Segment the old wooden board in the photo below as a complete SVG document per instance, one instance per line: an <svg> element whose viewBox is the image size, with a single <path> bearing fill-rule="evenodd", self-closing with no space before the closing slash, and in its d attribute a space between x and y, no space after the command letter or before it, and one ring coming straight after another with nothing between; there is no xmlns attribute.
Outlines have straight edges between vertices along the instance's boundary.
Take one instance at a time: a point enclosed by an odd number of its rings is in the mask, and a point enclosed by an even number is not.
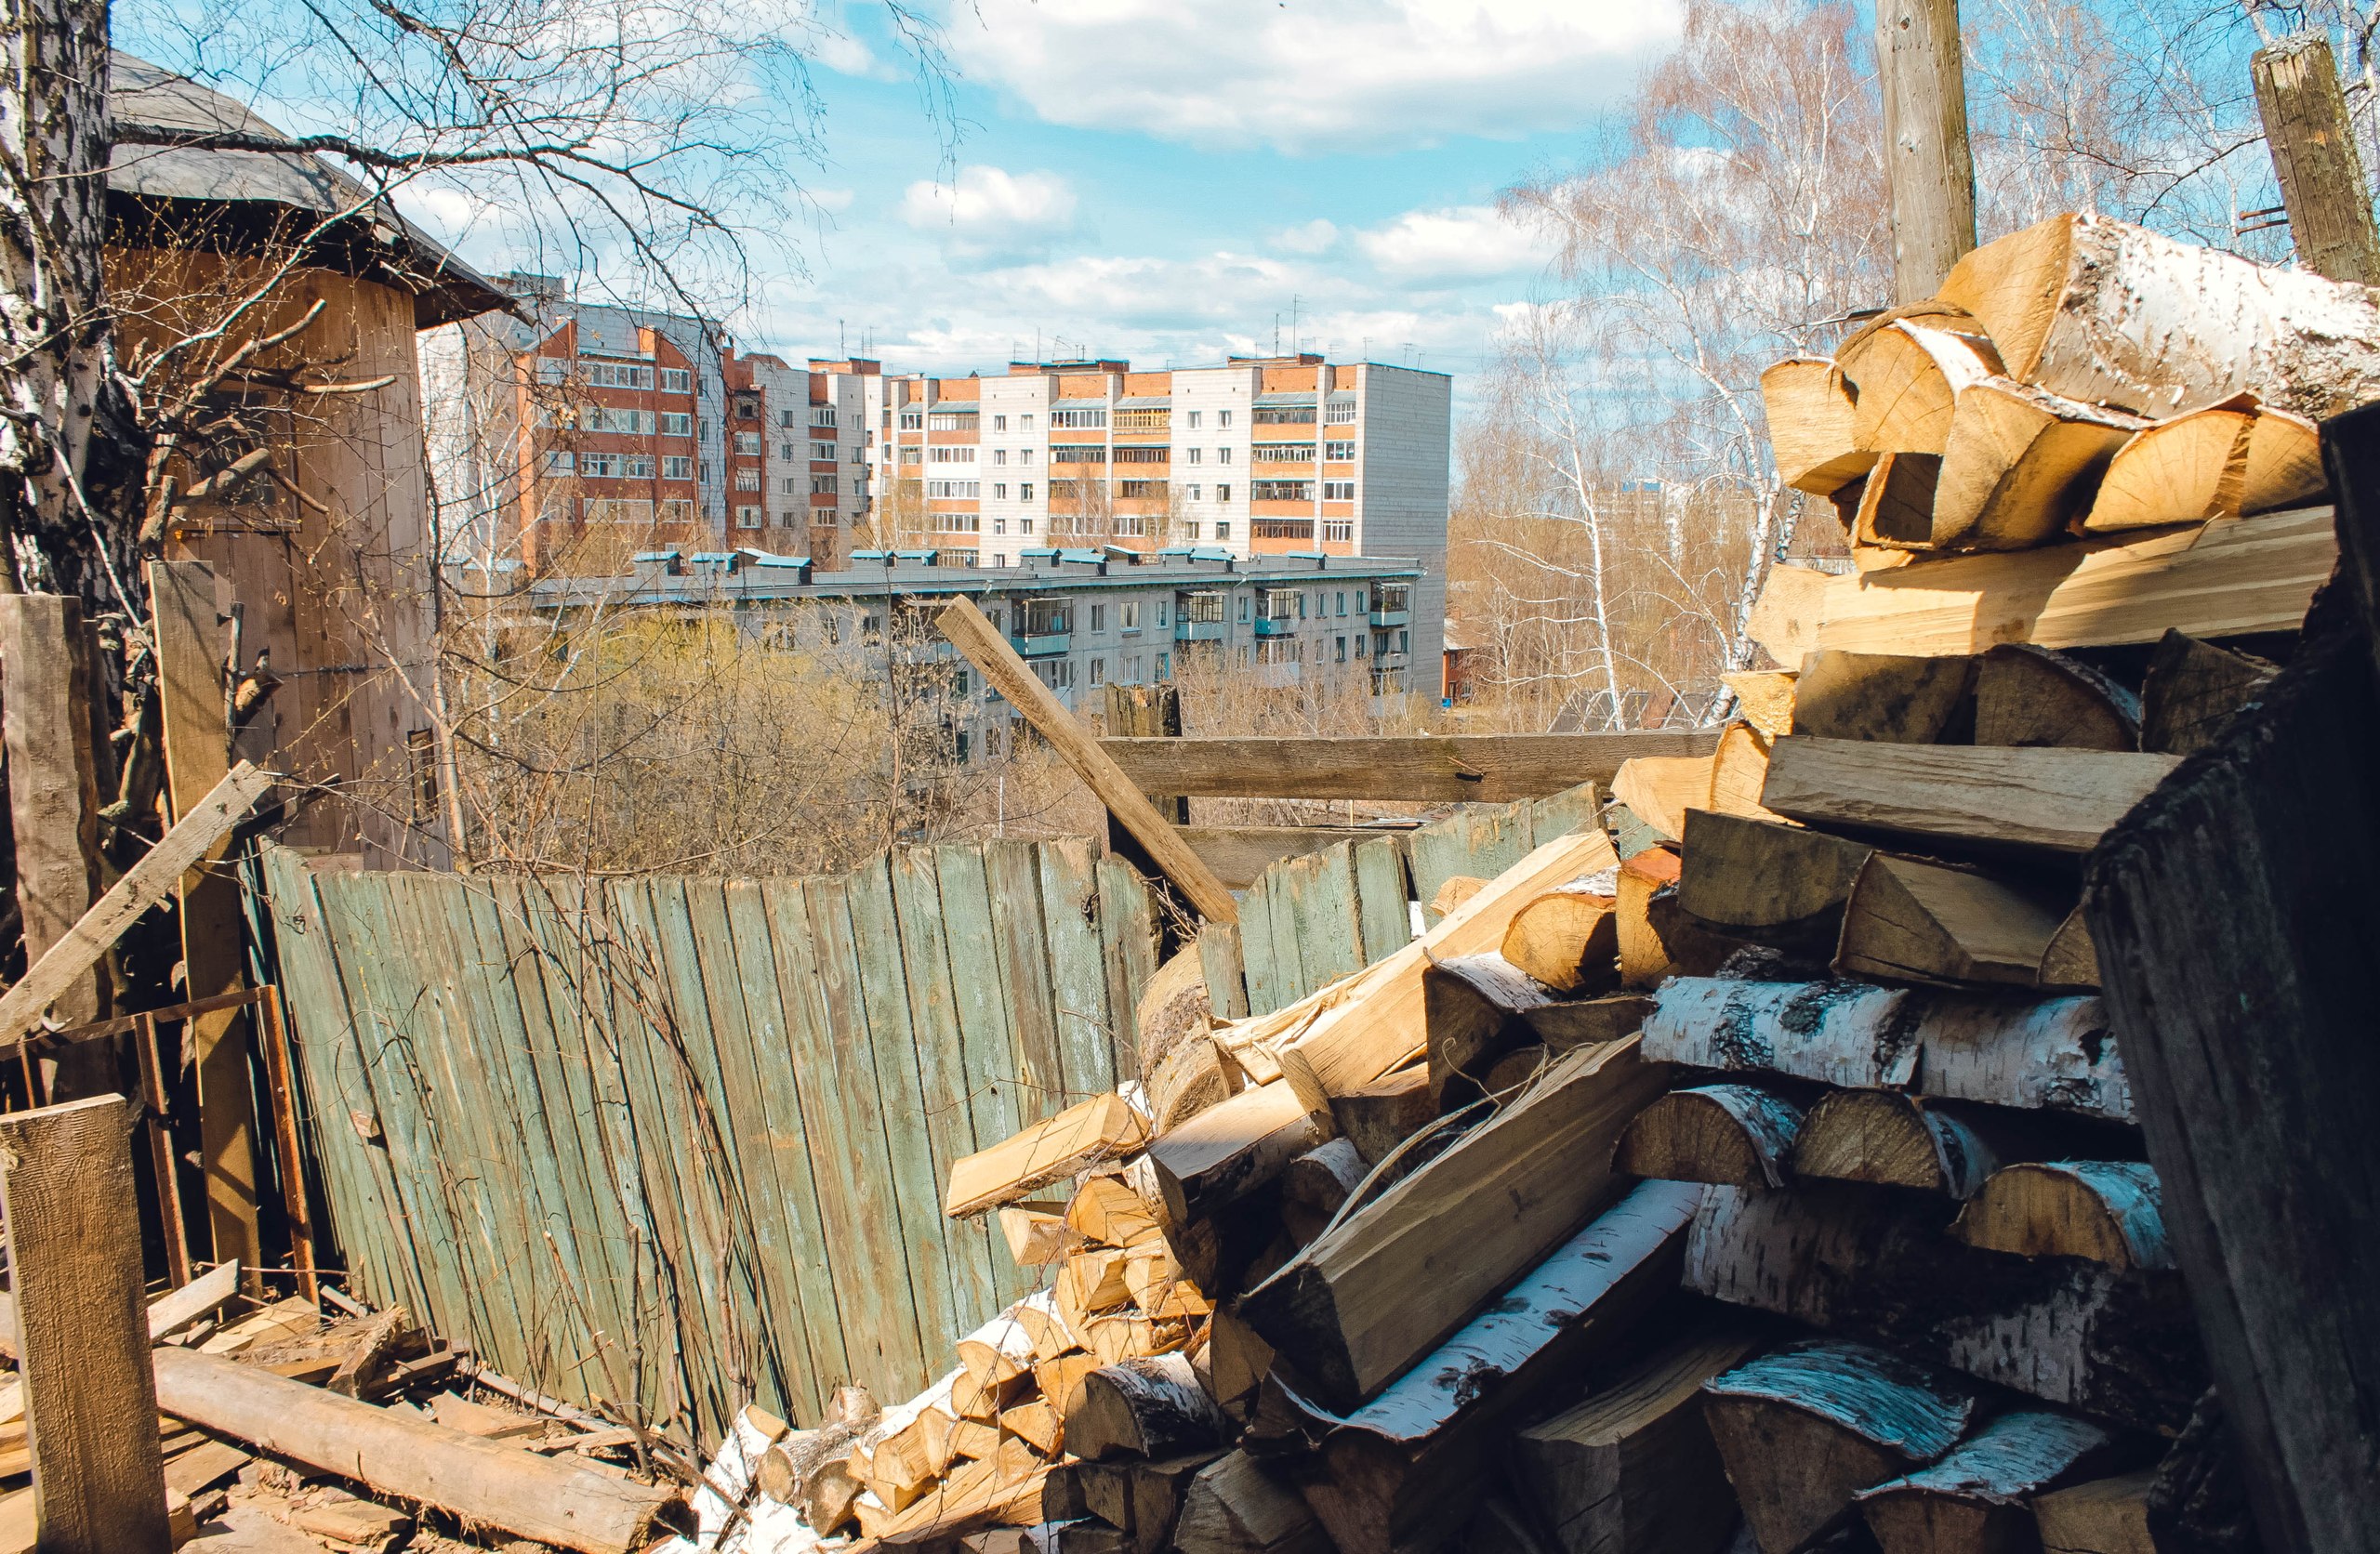
<svg viewBox="0 0 2380 1554"><path fill-rule="evenodd" d="M1010 1018L1009 971L998 952L998 933L983 851L975 847L945 846L934 849L944 931L953 967L968 968L954 978L954 1007L967 1104L978 1146L1012 1136L1029 1120L1046 1113L1039 1098L1018 1085L1021 1063ZM1039 1287L1033 1270L1020 1268L998 1244L987 1243L997 1299L1011 1302Z"/></svg>
<svg viewBox="0 0 2380 1554"><path fill-rule="evenodd" d="M1700 731L1540 735L1478 735L1234 738L1104 739L1099 743L1135 784L1189 796L1491 803L1542 797L1590 781L1606 787L1622 761L1641 756L1684 756L1709 753L1716 735Z"/></svg>

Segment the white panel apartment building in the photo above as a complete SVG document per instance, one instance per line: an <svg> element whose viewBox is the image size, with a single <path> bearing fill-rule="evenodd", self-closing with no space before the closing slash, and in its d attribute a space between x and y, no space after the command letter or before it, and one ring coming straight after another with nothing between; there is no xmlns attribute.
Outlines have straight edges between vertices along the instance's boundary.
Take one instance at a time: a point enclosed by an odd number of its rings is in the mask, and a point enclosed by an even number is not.
<svg viewBox="0 0 2380 1554"><path fill-rule="evenodd" d="M877 548L938 551L948 564L1012 565L1028 549L1093 544L1144 550L1197 545L1242 558L1308 555L1410 558L1421 570L1412 603L1414 664L1437 662L1444 614L1450 438L1450 380L1448 375L1370 362L1337 363L1308 354L1164 372L1135 372L1123 361L1012 364L1003 376L879 375L871 362L810 364L838 404L854 388L864 406L867 482L860 502Z"/></svg>

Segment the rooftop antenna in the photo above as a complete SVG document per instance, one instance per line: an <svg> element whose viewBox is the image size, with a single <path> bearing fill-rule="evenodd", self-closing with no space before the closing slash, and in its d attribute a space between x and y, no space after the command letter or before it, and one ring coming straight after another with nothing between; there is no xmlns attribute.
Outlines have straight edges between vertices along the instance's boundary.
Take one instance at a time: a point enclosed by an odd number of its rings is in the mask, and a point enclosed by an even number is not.
<svg viewBox="0 0 2380 1554"><path fill-rule="evenodd" d="M840 317L838 322L839 335L839 353L848 360L848 343L845 331L845 321Z"/></svg>
<svg viewBox="0 0 2380 1554"><path fill-rule="evenodd" d="M1297 294L1293 294L1291 315L1292 339L1292 352L1302 353L1302 332L1299 326L1300 306L1301 300Z"/></svg>

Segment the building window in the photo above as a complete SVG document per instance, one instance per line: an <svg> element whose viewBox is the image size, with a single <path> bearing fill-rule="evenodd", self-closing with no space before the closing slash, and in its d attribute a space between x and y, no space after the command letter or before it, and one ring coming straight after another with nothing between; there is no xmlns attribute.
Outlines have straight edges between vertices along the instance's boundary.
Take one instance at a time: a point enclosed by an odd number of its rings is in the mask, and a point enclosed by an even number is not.
<svg viewBox="0 0 2380 1554"><path fill-rule="evenodd" d="M763 453L762 441L759 433L736 432L734 439L734 446L735 454L750 456L761 456Z"/></svg>
<svg viewBox="0 0 2380 1554"><path fill-rule="evenodd" d="M1156 655L1155 664L1155 678L1161 682L1170 678L1170 652L1160 652Z"/></svg>
<svg viewBox="0 0 2380 1554"><path fill-rule="evenodd" d="M898 450L898 462L904 466L919 465L922 462L924 450L919 446L902 446Z"/></svg>
<svg viewBox="0 0 2380 1554"><path fill-rule="evenodd" d="M1196 430L1201 428L1203 412L1198 410L1192 410L1187 413L1187 428Z"/></svg>
<svg viewBox="0 0 2380 1554"><path fill-rule="evenodd" d="M837 445L831 441L812 441L811 446L810 456L813 460L833 462L837 455Z"/></svg>
<svg viewBox="0 0 2380 1554"><path fill-rule="evenodd" d="M1168 495L1170 482L1164 480L1125 480L1120 482L1119 494L1122 497L1134 499L1165 500Z"/></svg>
<svg viewBox="0 0 2380 1554"><path fill-rule="evenodd" d="M1331 441L1325 443L1325 459L1329 462L1352 462L1355 456L1355 443L1352 441Z"/></svg>
<svg viewBox="0 0 2380 1554"><path fill-rule="evenodd" d="M1023 535L1031 535L1035 531L1035 520L1028 517L1019 520L1019 533Z"/></svg>
<svg viewBox="0 0 2380 1554"><path fill-rule="evenodd" d="M583 408L578 418L578 427L587 431L643 435L652 433L656 428L653 413L636 408L616 408L590 405Z"/></svg>
<svg viewBox="0 0 2380 1554"><path fill-rule="evenodd" d="M1335 638L1335 662L1345 663L1348 659L1348 638L1342 635Z"/></svg>
<svg viewBox="0 0 2380 1554"><path fill-rule="evenodd" d="M838 476L830 474L814 474L810 477L810 494L814 495L840 495L840 481ZM787 486L792 485L792 479L788 478Z"/></svg>
<svg viewBox="0 0 2380 1554"><path fill-rule="evenodd" d="M795 428L801 424L793 409L787 408L780 411L780 428L787 429Z"/></svg>
<svg viewBox="0 0 2380 1554"><path fill-rule="evenodd" d="M1355 499L1355 483L1352 481L1327 481L1322 483L1322 497L1324 501L1352 502Z"/></svg>
<svg viewBox="0 0 2380 1554"><path fill-rule="evenodd" d="M694 435L694 416L689 413L662 412L657 416L659 435L677 437L690 437Z"/></svg>
<svg viewBox="0 0 2380 1554"><path fill-rule="evenodd" d="M997 467L1004 467L1008 464L1009 452L1005 449L995 449L992 454L992 463Z"/></svg>
<svg viewBox="0 0 2380 1554"><path fill-rule="evenodd" d="M1401 653L1409 652L1409 630L1400 630L1397 635L1397 644L1396 651Z"/></svg>
<svg viewBox="0 0 2380 1554"><path fill-rule="evenodd" d="M1019 485L1019 500L1025 502L1030 502L1034 500L1034 485L1030 482L1025 482ZM1030 532L1029 526L1025 532Z"/></svg>
<svg viewBox="0 0 2380 1554"><path fill-rule="evenodd" d="M993 417L993 430L997 432L1003 432L1007 430L1008 419L1006 414L996 414Z"/></svg>
<svg viewBox="0 0 2380 1554"><path fill-rule="evenodd" d="M930 462L937 464L962 463L975 463L978 448L972 444L935 445L930 449Z"/></svg>
<svg viewBox="0 0 2380 1554"><path fill-rule="evenodd" d="M781 441L779 445L779 453L778 456L782 461L790 462L797 458L796 445L789 441Z"/></svg>
<svg viewBox="0 0 2380 1554"><path fill-rule="evenodd" d="M1314 497L1314 482L1307 481L1260 481L1251 483L1251 500L1259 502L1311 502Z"/></svg>
<svg viewBox="0 0 2380 1554"><path fill-rule="evenodd" d="M1234 450L1227 446L1217 449L1217 460L1219 464L1228 465L1234 462L1233 455Z"/></svg>
<svg viewBox="0 0 2380 1554"><path fill-rule="evenodd" d="M1226 520L1219 520L1215 525L1215 539L1220 542L1230 540L1231 535L1231 523Z"/></svg>
<svg viewBox="0 0 2380 1554"><path fill-rule="evenodd" d="M1202 463L1203 455L1203 449L1194 447L1186 450L1186 461L1189 465L1196 466Z"/></svg>
<svg viewBox="0 0 2380 1554"><path fill-rule="evenodd" d="M1106 428L1108 415L1104 409L1069 409L1053 411L1049 422L1052 428L1093 429Z"/></svg>
<svg viewBox="0 0 2380 1554"><path fill-rule="evenodd" d="M740 529L757 530L763 526L763 508L756 505L743 505L735 507L736 526Z"/></svg>
<svg viewBox="0 0 2380 1554"><path fill-rule="evenodd" d="M1252 423L1256 425L1313 425L1316 419L1316 408L1310 405L1297 406L1259 406L1253 411Z"/></svg>
<svg viewBox="0 0 2380 1554"><path fill-rule="evenodd" d="M1028 448L1019 450L1018 458L1019 465L1031 466L1035 461L1035 450Z"/></svg>
<svg viewBox="0 0 2380 1554"><path fill-rule="evenodd" d="M1096 687L1104 683L1104 663L1103 658L1092 658L1090 662L1089 680L1091 685Z"/></svg>
<svg viewBox="0 0 2380 1554"><path fill-rule="evenodd" d="M1340 401L1334 400L1327 408L1325 418L1326 424L1334 425L1353 424L1356 418L1356 403L1352 400Z"/></svg>
<svg viewBox="0 0 2380 1554"><path fill-rule="evenodd" d="M585 516L588 522L618 523L638 526L649 526L654 520L654 506L651 501L624 499L590 499L585 503Z"/></svg>
<svg viewBox="0 0 2380 1554"><path fill-rule="evenodd" d="M761 471L756 468L739 468L735 472L734 487L741 492L759 492L761 488Z"/></svg>
<svg viewBox="0 0 2380 1554"><path fill-rule="evenodd" d="M1140 629L1140 600L1124 600L1118 604L1118 620L1119 629L1130 631Z"/></svg>
<svg viewBox="0 0 2380 1554"><path fill-rule="evenodd" d="M980 494L980 482L973 481L936 480L926 481L927 496L936 499L977 500ZM834 476L816 477L831 481Z"/></svg>
<svg viewBox="0 0 2380 1554"><path fill-rule="evenodd" d="M1367 656L1367 649L1368 634L1359 634L1355 638L1354 653L1356 660L1360 661Z"/></svg>
<svg viewBox="0 0 2380 1554"><path fill-rule="evenodd" d="M1233 412L1229 409L1223 409L1219 412L1218 424L1220 428L1228 428L1233 425Z"/></svg>
<svg viewBox="0 0 2380 1554"><path fill-rule="evenodd" d="M779 526L786 528L798 527L798 519L796 509L780 509L779 518Z"/></svg>
<svg viewBox="0 0 2380 1554"><path fill-rule="evenodd" d="M1347 519L1326 519L1323 523L1322 539L1328 542L1353 543L1354 520Z"/></svg>
<svg viewBox="0 0 2380 1554"><path fill-rule="evenodd" d="M1008 489L1005 482L995 482L993 486L993 495L996 500L1006 500L1008 495Z"/></svg>
<svg viewBox="0 0 2380 1554"><path fill-rule="evenodd" d="M1029 413L1019 415L1020 430L1028 431L1035 429L1035 416Z"/></svg>
<svg viewBox="0 0 2380 1554"><path fill-rule="evenodd" d="M557 450L547 453L545 460L545 471L549 475L568 475L575 472L575 454L570 450Z"/></svg>
<svg viewBox="0 0 2380 1554"><path fill-rule="evenodd" d="M664 479L677 481L690 480L694 478L694 459L688 455L665 455L662 460L662 475Z"/></svg>
<svg viewBox="0 0 2380 1554"><path fill-rule="evenodd" d="M992 533L997 536L1005 535L1007 532L1005 518L994 518ZM997 494L1001 488L995 487Z"/></svg>
<svg viewBox="0 0 2380 1554"><path fill-rule="evenodd" d="M1342 590L1335 594L1335 607L1334 613L1341 616L1347 615L1346 595Z"/></svg>
<svg viewBox="0 0 2380 1554"><path fill-rule="evenodd" d="M539 383L557 384L565 381L568 374L568 363L559 359L544 359L536 363L536 376Z"/></svg>
<svg viewBox="0 0 2380 1554"><path fill-rule="evenodd" d="M1314 460L1315 448L1313 443L1257 443L1251 447L1251 462L1266 463L1311 464Z"/></svg>
<svg viewBox="0 0 2380 1554"><path fill-rule="evenodd" d="M1105 605L1101 603L1092 603L1090 607L1090 631L1098 632L1105 629Z"/></svg>
<svg viewBox="0 0 2380 1554"><path fill-rule="evenodd" d="M853 444L851 450L851 462L855 466L863 466L866 462L865 451L859 445Z"/></svg>
<svg viewBox="0 0 2380 1554"><path fill-rule="evenodd" d="M687 394L693 391L692 375L690 369L671 368L660 369L660 385L662 391L676 394Z"/></svg>
<svg viewBox="0 0 2380 1554"><path fill-rule="evenodd" d="M922 409L910 410L905 409L899 415L899 428L905 430L922 430L924 423L924 414Z"/></svg>
<svg viewBox="0 0 2380 1554"><path fill-rule="evenodd" d="M926 430L975 431L979 415L975 410L970 409L963 411L937 411L928 415Z"/></svg>
<svg viewBox="0 0 2380 1554"><path fill-rule="evenodd" d="M1215 500L1221 504L1229 504L1232 499L1232 487L1229 483L1217 484ZM1228 524L1218 524L1217 538L1228 537Z"/></svg>
<svg viewBox="0 0 2380 1554"><path fill-rule="evenodd" d="M1250 619L1250 597L1244 593L1239 597L1238 619L1241 624L1248 624Z"/></svg>
<svg viewBox="0 0 2380 1554"><path fill-rule="evenodd" d="M581 455L579 459L579 473L595 478L614 478L618 475L620 454L590 452Z"/></svg>
<svg viewBox="0 0 2380 1554"><path fill-rule="evenodd" d="M632 479L652 479L655 470L653 456L641 454L631 454L625 457L623 463L623 476Z"/></svg>
<svg viewBox="0 0 2380 1554"><path fill-rule="evenodd" d="M833 428L837 426L837 408L832 405L819 405L812 407L809 423L814 428Z"/></svg>
<svg viewBox="0 0 2380 1554"><path fill-rule="evenodd" d="M578 363L580 376L589 387L648 389L654 387L654 369L650 366L594 361L582 357Z"/></svg>

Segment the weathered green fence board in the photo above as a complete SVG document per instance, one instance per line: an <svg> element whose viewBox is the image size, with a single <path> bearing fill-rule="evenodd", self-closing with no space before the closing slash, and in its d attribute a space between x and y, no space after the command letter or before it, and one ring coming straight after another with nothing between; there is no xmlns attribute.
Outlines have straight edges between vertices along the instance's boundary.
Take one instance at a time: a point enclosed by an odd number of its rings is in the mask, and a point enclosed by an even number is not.
<svg viewBox="0 0 2380 1554"><path fill-rule="evenodd" d="M1007 964L983 849L947 845L932 849L944 929L950 960L954 1013L967 1107L978 1147L1007 1139L1039 1112L1038 1098L1019 1082L1025 1058L1011 1022L1012 993ZM1040 1286L1040 1271L1016 1266L985 1218L984 1232L996 1304L1004 1306ZM1038 893L1028 906L1038 921Z"/></svg>
<svg viewBox="0 0 2380 1554"><path fill-rule="evenodd" d="M1112 1071L1117 1077L1139 1077L1135 1013L1139 990L1146 985L1157 970L1157 932L1152 895L1134 887L1139 877L1130 863L1110 854L1096 860L1100 936L1104 952Z"/></svg>
<svg viewBox="0 0 2380 1554"><path fill-rule="evenodd" d="M1295 926L1300 961L1301 996L1360 968L1367 963L1356 908L1351 846L1342 842L1293 861L1287 874L1290 912Z"/></svg>
<svg viewBox="0 0 2380 1554"><path fill-rule="evenodd" d="M1601 799L1594 784L1589 781L1561 792L1529 802L1533 846L1574 833L1593 828L1600 823Z"/></svg>
<svg viewBox="0 0 2380 1554"><path fill-rule="evenodd" d="M1040 942L1046 946L1066 1104L1115 1085L1104 952L1096 925L1095 885L1090 844L1078 839L1044 843L1038 848L1042 909Z"/></svg>
<svg viewBox="0 0 2380 1554"><path fill-rule="evenodd" d="M1229 924L1207 923L1200 926L1197 944L1204 983L1208 991L1210 1011L1217 1020L1236 1020L1251 1012L1242 955L1241 927Z"/></svg>
<svg viewBox="0 0 2380 1554"><path fill-rule="evenodd" d="M1360 932L1367 961L1379 959L1405 946L1411 940L1410 895L1403 837L1391 833L1356 843L1353 857Z"/></svg>

